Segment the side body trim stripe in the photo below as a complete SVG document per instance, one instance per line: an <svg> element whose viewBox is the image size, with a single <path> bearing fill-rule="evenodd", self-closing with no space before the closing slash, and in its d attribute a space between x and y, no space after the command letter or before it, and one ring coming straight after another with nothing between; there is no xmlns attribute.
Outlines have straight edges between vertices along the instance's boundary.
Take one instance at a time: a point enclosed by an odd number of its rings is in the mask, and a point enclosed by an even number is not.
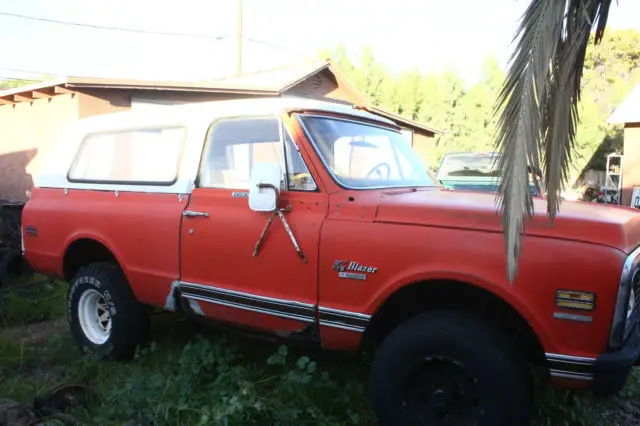
<svg viewBox="0 0 640 426"><path fill-rule="evenodd" d="M545 353L549 367L550 375L554 377L571 379L576 380L581 380L592 381L594 377L594 370L595 358L589 357L572 356L568 355L551 353Z"/></svg>
<svg viewBox="0 0 640 426"><path fill-rule="evenodd" d="M310 323L318 323L322 326L331 327L356 332L363 332L371 319L370 315L324 307L312 304L263 296L199 284L181 281L178 287L182 297L189 299L275 316Z"/></svg>
<svg viewBox="0 0 640 426"><path fill-rule="evenodd" d="M319 309L319 322L321 326L325 326L338 328L353 331L363 332L370 321L370 315L345 311L324 307L320 306Z"/></svg>
<svg viewBox="0 0 640 426"><path fill-rule="evenodd" d="M306 322L316 322L316 305L255 295L246 293L192 283L181 282L179 288L183 297L187 298L250 311L260 313Z"/></svg>

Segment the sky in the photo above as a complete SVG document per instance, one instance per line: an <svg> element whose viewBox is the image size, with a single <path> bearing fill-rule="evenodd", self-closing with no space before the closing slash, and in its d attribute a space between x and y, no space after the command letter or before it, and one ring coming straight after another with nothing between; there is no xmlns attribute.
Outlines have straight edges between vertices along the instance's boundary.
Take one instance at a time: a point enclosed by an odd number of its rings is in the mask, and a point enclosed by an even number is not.
<svg viewBox="0 0 640 426"><path fill-rule="evenodd" d="M236 68L238 0L186 0L161 2L157 0L0 0L0 78L36 78L43 74L47 75L195 81L217 78L235 73ZM343 43L356 58L363 45L368 44L376 57L395 73L415 67L424 72L453 68L470 83L479 77L483 60L490 54L495 55L504 68L512 47L510 43L529 0L243 0L243 72L253 72L317 58L318 50ZM640 28L640 0L614 0L608 23L609 28ZM124 28L138 31L111 30L77 25L67 25L3 15L3 13L92 25ZM156 31L191 35L152 34Z"/></svg>

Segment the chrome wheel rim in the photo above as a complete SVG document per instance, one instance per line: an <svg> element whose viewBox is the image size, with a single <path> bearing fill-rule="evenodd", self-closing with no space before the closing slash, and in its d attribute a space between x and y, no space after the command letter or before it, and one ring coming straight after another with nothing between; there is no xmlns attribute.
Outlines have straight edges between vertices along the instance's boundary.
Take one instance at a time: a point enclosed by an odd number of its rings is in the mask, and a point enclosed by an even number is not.
<svg viewBox="0 0 640 426"><path fill-rule="evenodd" d="M99 292L93 289L89 289L82 294L79 300L78 307L78 316L80 325L85 336L94 344L102 344L106 342L110 336L112 324L112 320L104 298Z"/></svg>

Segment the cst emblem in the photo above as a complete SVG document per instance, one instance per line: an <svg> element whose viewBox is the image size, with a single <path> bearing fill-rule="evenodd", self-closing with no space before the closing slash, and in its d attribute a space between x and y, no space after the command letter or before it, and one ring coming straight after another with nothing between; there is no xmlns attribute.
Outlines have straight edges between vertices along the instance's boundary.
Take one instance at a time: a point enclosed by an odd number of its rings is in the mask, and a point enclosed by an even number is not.
<svg viewBox="0 0 640 426"><path fill-rule="evenodd" d="M333 269L337 271L340 278L352 279L361 280L367 280L368 274L372 274L376 272L379 268L373 266L363 265L357 262L348 260L335 260L334 262Z"/></svg>

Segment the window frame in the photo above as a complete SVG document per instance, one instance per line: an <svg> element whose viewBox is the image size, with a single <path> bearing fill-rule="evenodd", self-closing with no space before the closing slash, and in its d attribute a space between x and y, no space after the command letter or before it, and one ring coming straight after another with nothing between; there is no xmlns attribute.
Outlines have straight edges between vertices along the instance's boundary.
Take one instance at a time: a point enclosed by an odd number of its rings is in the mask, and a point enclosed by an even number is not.
<svg viewBox="0 0 640 426"><path fill-rule="evenodd" d="M284 182L284 187L280 191L293 192L318 192L319 188L317 182L310 169L294 139L292 134L286 129L284 121L280 115L260 114L258 115L246 115L232 116L217 118L211 122L206 133L197 173L196 178L194 183L196 188L222 190L238 192L244 192L249 191L249 188L237 188L203 185L201 181L202 174L207 161L209 160L209 154L213 141L211 137L213 131L220 123L232 121L244 121L269 119L277 121L279 141L281 145L281 160L283 167L281 173L281 182ZM290 189L289 170L289 165L287 159L287 148L285 140L285 133L289 136L295 148L297 154L307 169L313 181L315 188L312 190Z"/></svg>
<svg viewBox="0 0 640 426"><path fill-rule="evenodd" d="M283 135L282 141L283 145L283 152L285 163L285 174L287 178L286 185L288 191L293 192L312 193L316 193L320 191L318 183L305 159L301 152L300 148L296 142L293 136L285 126L283 121L281 120L282 127L281 132ZM313 182L315 188L306 190L302 189L294 189L290 188L289 172L289 165L287 162L287 148L284 134L288 135L288 136L297 154L307 170L307 171Z"/></svg>
<svg viewBox="0 0 640 426"><path fill-rule="evenodd" d="M152 186L169 187L174 185L179 179L181 172L185 146L189 136L189 131L187 126L183 125L172 125L168 126L148 126L125 128L114 130L97 131L85 134L77 148L73 159L67 171L66 176L67 181L71 183L77 183L132 186ZM153 180L149 181L141 180L110 180L94 179L72 178L71 173L75 168L81 157L83 150L86 149L87 140L92 137L116 135L124 133L133 133L138 131L161 130L172 130L176 129L183 129L183 135L178 152L175 175L171 181L163 181Z"/></svg>

